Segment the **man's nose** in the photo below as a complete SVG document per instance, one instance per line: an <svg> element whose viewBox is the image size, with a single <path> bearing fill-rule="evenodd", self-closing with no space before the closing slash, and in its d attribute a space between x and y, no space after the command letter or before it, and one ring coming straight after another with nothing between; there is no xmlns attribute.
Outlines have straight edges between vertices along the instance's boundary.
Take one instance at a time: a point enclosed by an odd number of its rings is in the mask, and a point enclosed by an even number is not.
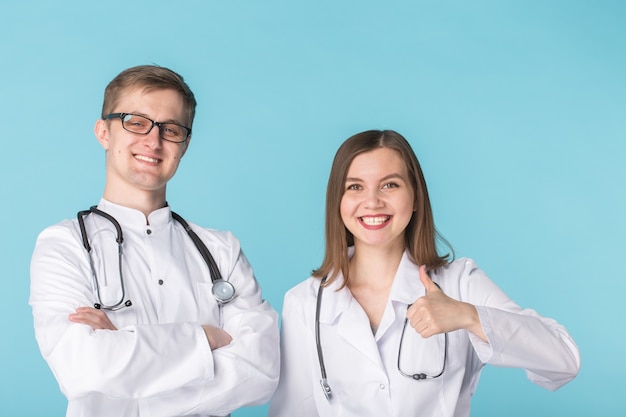
<svg viewBox="0 0 626 417"><path fill-rule="evenodd" d="M155 124L156 125L153 125L151 130L146 134L145 135L144 142L148 145L153 148L159 147L162 143L162 141L160 127Z"/></svg>

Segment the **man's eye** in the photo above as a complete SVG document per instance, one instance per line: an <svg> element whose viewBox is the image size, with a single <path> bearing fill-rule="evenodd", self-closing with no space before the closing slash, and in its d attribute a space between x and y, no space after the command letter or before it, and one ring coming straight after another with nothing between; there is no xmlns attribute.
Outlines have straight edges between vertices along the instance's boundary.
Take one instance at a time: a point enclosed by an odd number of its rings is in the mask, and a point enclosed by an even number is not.
<svg viewBox="0 0 626 417"><path fill-rule="evenodd" d="M125 124L128 125L135 127L145 127L149 125L149 123L147 120L137 117L129 115L124 120Z"/></svg>

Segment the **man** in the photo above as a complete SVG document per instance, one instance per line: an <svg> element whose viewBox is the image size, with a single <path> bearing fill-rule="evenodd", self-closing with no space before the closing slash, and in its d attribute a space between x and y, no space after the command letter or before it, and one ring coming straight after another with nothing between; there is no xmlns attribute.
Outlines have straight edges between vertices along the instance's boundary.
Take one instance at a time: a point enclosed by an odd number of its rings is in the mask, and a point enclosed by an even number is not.
<svg viewBox="0 0 626 417"><path fill-rule="evenodd" d="M67 416L193 416L226 415L239 407L267 402L277 385L279 369L277 314L261 297L261 291L237 240L232 234L190 226L170 209L166 200L166 189L189 145L196 104L195 97L181 76L168 69L156 66L139 66L122 71L106 88L101 119L95 123L95 136L106 152L106 179L104 193L97 207L80 213L76 220L67 220L46 229L39 235L31 263L31 305L33 310L36 337L43 356L48 363L68 400Z"/></svg>

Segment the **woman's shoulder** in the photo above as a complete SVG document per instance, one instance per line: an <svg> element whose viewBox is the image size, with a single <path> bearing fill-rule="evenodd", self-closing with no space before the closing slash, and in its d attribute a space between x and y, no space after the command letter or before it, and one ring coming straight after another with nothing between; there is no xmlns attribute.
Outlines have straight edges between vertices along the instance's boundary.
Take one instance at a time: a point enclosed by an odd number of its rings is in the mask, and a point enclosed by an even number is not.
<svg viewBox="0 0 626 417"><path fill-rule="evenodd" d="M433 280L439 283L446 294L454 298L474 303L482 304L486 303L485 299L501 291L483 270L479 268L473 259L464 257L451 262L435 271Z"/></svg>
<svg viewBox="0 0 626 417"><path fill-rule="evenodd" d="M431 274L437 277L439 281L449 283L455 282L457 283L468 280L473 276L479 274L483 274L481 270L478 267L476 263L472 258L463 257L454 260L447 264L433 271Z"/></svg>
<svg viewBox="0 0 626 417"><path fill-rule="evenodd" d="M319 278L309 277L287 290L284 296L282 311L290 314L296 312L302 313L314 311L314 307L318 289L321 280Z"/></svg>
<svg viewBox="0 0 626 417"><path fill-rule="evenodd" d="M315 297L321 281L322 280L311 275L310 277L300 282L288 290L285 295L285 299L290 298L295 298L302 299L310 297L311 295Z"/></svg>
<svg viewBox="0 0 626 417"><path fill-rule="evenodd" d="M444 266L443 268L447 270L453 270L451 271L468 269L470 270L478 268L476 263L473 258L466 257L462 257L452 261Z"/></svg>

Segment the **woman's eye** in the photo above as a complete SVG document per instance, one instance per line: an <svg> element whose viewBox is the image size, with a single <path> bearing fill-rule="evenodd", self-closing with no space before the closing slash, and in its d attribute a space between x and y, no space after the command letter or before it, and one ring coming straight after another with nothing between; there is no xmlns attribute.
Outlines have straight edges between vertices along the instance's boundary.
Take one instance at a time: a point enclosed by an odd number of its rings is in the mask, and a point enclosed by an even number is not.
<svg viewBox="0 0 626 417"><path fill-rule="evenodd" d="M351 184L346 187L347 190L359 190L361 188L359 184Z"/></svg>
<svg viewBox="0 0 626 417"><path fill-rule="evenodd" d="M393 188L397 188L398 186L398 184L391 182L393 183L388 183L384 184L382 188L386 189Z"/></svg>

